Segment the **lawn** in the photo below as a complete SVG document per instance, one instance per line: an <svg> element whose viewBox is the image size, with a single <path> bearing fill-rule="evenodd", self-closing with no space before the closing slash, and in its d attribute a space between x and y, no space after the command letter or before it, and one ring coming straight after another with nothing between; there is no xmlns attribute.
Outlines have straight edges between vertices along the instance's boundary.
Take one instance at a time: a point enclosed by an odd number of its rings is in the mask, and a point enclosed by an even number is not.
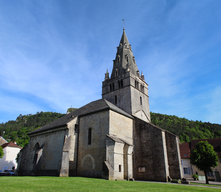
<svg viewBox="0 0 221 192"><path fill-rule="evenodd" d="M9 191L10 192L33 192L37 191L41 192L50 191L92 191L96 192L103 191L107 192L110 191L129 191L133 192L152 191L162 192L166 191L170 192L195 191L212 191L210 192L220 191L220 189L209 188L203 187L199 187L183 185L172 184L154 183L143 182L123 181L110 181L101 179L97 179L77 177L69 177L65 178L59 177L27 177L10 176L6 177L0 177L0 191L3 192Z"/></svg>

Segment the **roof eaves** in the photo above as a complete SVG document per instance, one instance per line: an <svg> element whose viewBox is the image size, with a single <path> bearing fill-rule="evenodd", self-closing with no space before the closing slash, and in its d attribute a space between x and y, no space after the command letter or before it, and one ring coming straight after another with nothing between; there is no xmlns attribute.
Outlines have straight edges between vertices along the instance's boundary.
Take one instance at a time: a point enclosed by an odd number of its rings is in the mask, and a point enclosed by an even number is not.
<svg viewBox="0 0 221 192"><path fill-rule="evenodd" d="M148 123L157 128L165 132L167 132L177 137L180 137L166 130L155 125L151 123L147 122Z"/></svg>
<svg viewBox="0 0 221 192"><path fill-rule="evenodd" d="M29 135L32 135L37 134L43 132L50 131L51 129L62 128L62 127L67 125L67 123L65 123L65 124L57 126L52 127L45 129L37 131L38 130L34 131L31 132L27 134ZM65 127L64 129L66 129Z"/></svg>

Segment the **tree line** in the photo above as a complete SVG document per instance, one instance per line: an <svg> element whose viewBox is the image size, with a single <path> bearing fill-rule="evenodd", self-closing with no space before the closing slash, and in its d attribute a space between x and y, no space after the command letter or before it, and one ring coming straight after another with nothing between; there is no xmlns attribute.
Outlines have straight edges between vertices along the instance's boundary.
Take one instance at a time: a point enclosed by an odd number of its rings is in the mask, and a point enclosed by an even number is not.
<svg viewBox="0 0 221 192"><path fill-rule="evenodd" d="M221 138L221 125L219 124L214 124L207 122L195 121L189 120L185 118L180 118L174 115L167 115L156 113L151 112L151 123L162 128L174 134L179 136L180 140L180 142L189 142L193 139L204 139Z"/></svg>
<svg viewBox="0 0 221 192"><path fill-rule="evenodd" d="M24 115L20 114L15 121L9 121L5 123L1 123L0 126L0 135L4 137L8 142L12 141L14 142L16 141L19 146L23 147L27 144L29 143L29 137L27 134L30 132L43 126L63 116L64 114L53 112L37 112L36 114L32 115L33 114Z"/></svg>
<svg viewBox="0 0 221 192"><path fill-rule="evenodd" d="M193 139L204 139L217 138L221 138L221 125L217 124L213 124L208 122L204 123L200 121L191 121L184 118L180 118L176 116L166 115L151 112L151 120L152 124L160 127L174 134L179 136L181 142L189 142ZM5 123L0 123L0 135L4 137L8 142L12 141L14 142L16 141L19 146L23 147L29 143L29 139L28 133L45 125L65 115L65 114L53 112L38 112L32 116L32 114L24 115L20 114L15 121L9 121ZM68 108L69 113L77 108L70 108L70 111Z"/></svg>

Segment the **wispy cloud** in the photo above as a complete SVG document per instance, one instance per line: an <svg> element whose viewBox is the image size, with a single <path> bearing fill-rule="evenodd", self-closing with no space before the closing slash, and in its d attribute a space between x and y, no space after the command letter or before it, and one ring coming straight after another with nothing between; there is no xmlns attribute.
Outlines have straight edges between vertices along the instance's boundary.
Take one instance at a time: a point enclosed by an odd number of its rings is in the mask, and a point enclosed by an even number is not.
<svg viewBox="0 0 221 192"><path fill-rule="evenodd" d="M211 99L211 103L207 107L205 96L211 97L205 90L210 90L216 98L219 87L218 71L220 67L218 60L219 56L217 47L220 51L221 37L221 31L216 25L221 19L217 5L210 1L195 3L188 1L141 1L137 2L117 1L93 3L89 1L79 2L65 1L34 2L28 2L23 1L12 4L2 2L0 21L1 28L0 33L0 90L8 92L7 96L1 93L1 104L0 111L12 111L14 105L16 113L34 113L32 111L50 110L64 113L69 106L79 107L93 100L101 98L101 85L107 68L111 74L112 66L112 60L114 59L122 30L122 18L126 21L126 31L134 53L139 68L144 74L149 85L150 107L152 111L176 115L198 120L220 122L214 114L218 114L216 106L216 99ZM205 116L202 111L210 105L214 109ZM0 121L8 121L5 117ZM212 77L208 78L209 74L213 74ZM211 60L213 64L209 66Z"/></svg>

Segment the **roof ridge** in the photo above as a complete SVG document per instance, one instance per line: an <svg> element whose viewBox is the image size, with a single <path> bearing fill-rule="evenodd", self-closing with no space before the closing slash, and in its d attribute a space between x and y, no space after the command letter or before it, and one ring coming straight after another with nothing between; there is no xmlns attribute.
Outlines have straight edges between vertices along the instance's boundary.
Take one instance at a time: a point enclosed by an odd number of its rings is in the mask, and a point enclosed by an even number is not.
<svg viewBox="0 0 221 192"><path fill-rule="evenodd" d="M22 147L16 144L11 141L9 143L5 143L1 145L3 147L1 148L10 147L16 147L21 149Z"/></svg>
<svg viewBox="0 0 221 192"><path fill-rule="evenodd" d="M104 100L111 110L112 110L119 113L128 117L133 118L133 116L128 113L114 104L111 102L105 99Z"/></svg>

